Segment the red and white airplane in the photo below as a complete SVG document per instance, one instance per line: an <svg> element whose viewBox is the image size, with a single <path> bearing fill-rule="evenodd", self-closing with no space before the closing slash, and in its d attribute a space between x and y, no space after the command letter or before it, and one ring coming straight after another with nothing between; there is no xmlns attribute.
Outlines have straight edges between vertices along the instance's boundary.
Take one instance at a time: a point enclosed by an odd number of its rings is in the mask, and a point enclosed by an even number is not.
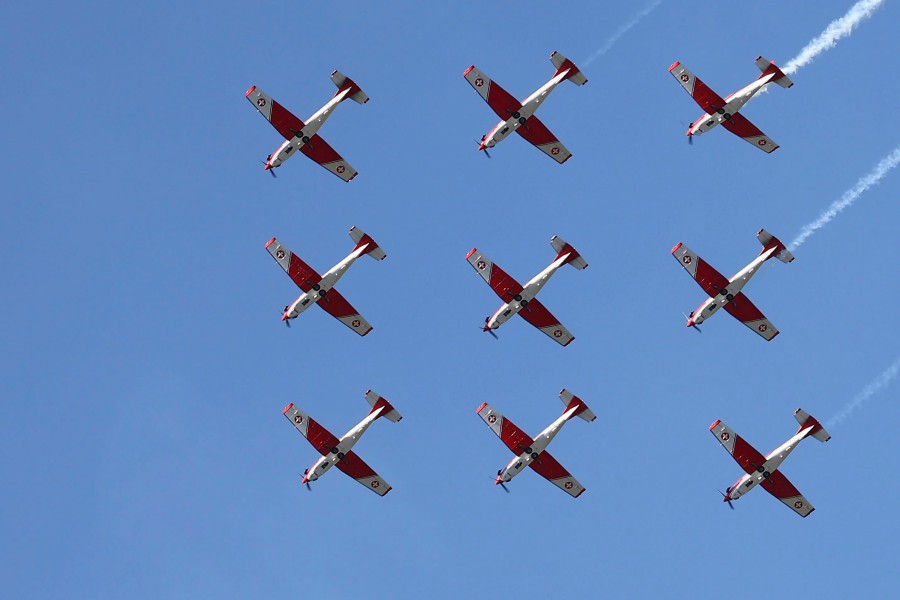
<svg viewBox="0 0 900 600"><path fill-rule="evenodd" d="M732 501L736 500L759 484L767 491L804 518L814 511L813 507L778 469L787 456L794 450L799 442L810 435L821 442L827 442L831 437L818 421L799 408L793 413L800 425L797 433L786 442L765 457L742 438L738 436L719 419L710 426L710 430L746 473L731 486L726 489L723 500L733 508Z"/></svg>
<svg viewBox="0 0 900 600"><path fill-rule="evenodd" d="M734 134L767 153L771 153L779 147L776 143L738 112L753 96L770 83L776 83L782 87L789 88L794 84L774 63L762 57L757 57L756 64L763 73L757 80L728 96L724 100L679 62L675 62L668 70L706 113L690 125L686 133L690 141L693 135L702 134L720 124Z"/></svg>
<svg viewBox="0 0 900 600"><path fill-rule="evenodd" d="M526 283L524 287L474 247L467 255L467 260L479 274L505 303L491 316L485 318L484 332L492 332L516 314L520 314L523 318L562 346L567 345L575 338L535 297L542 287L561 266L569 264L578 269L583 269L589 266L573 247L557 236L552 236L550 243L558 255L550 265Z"/></svg>
<svg viewBox="0 0 900 600"><path fill-rule="evenodd" d="M488 133L482 137L478 150L492 148L514 131L560 164L569 159L572 155L534 114L537 109L555 87L567 79L580 86L587 83L587 79L571 61L557 52L553 52L550 57L556 71L551 79L526 99L520 102L473 65L463 72L464 77L502 120Z"/></svg>
<svg viewBox="0 0 900 600"><path fill-rule="evenodd" d="M331 76L338 89L334 97L308 119L306 124L256 86L247 90L245 96L286 140L276 151L268 156L265 162L265 170L275 175L271 169L278 167L298 150L323 167L348 183L357 175L357 171L317 134L318 131L339 103L348 98L362 104L370 100L354 81L335 70Z"/></svg>
<svg viewBox="0 0 900 600"><path fill-rule="evenodd" d="M311 418L292 403L285 407L283 414L322 456L304 473L302 481L309 489L309 482L316 480L334 466L380 496L385 496L392 487L351 450L372 423L380 417L384 417L394 422L400 421L402 417L387 400L369 389L364 396L372 408L365 418L339 439Z"/></svg>
<svg viewBox="0 0 900 600"><path fill-rule="evenodd" d="M316 304L361 336L368 334L373 328L333 286L345 274L347 270L361 255L366 254L377 260L382 260L387 256L368 234L352 226L349 233L356 245L348 256L321 276L274 237L266 245L266 249L304 293L291 304L285 307L282 316L282 321L289 325L289 319L293 319L312 305Z"/></svg>
<svg viewBox="0 0 900 600"><path fill-rule="evenodd" d="M697 309L688 315L687 326L696 328L719 308L724 307L727 312L768 341L774 338L779 332L763 314L741 291L762 264L773 256L787 264L795 259L782 242L762 229L756 234L764 248L757 257L729 280L682 243L678 243L672 250L672 254L681 265L697 282L709 296Z"/></svg>
<svg viewBox="0 0 900 600"><path fill-rule="evenodd" d="M533 439L486 402L477 409L478 414L516 456L505 468L498 471L495 483L504 487L528 465L543 477L573 497L578 497L585 491L584 487L545 450L548 445L566 422L573 417L577 416L589 422L597 418L582 400L564 388L559 394L565 408L561 416L552 423Z"/></svg>

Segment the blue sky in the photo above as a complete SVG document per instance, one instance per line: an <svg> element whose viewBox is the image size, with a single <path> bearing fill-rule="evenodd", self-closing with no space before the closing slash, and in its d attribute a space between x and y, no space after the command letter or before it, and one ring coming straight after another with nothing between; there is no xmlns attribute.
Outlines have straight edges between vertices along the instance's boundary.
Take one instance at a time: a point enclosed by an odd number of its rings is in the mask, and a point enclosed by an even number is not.
<svg viewBox="0 0 900 600"><path fill-rule="evenodd" d="M3 158L4 356L0 532L4 593L18 598L379 597L600 594L616 597L758 595L761 585L782 595L883 596L896 589L892 500L900 490L894 467L899 385L888 384L836 427L828 445L806 440L782 469L818 510L803 520L760 490L742 498L730 512L716 493L737 479L741 471L706 430L720 418L765 454L794 432L797 406L825 422L898 360L897 171L800 246L789 266L772 260L744 291L783 333L769 344L725 316L710 319L699 336L682 319L704 296L668 253L681 240L729 277L758 253L759 227L788 241L900 144L890 105L898 96L897 6L887 3L849 37L793 75L793 89L773 88L743 113L782 146L770 156L719 130L687 144L683 132L701 111L666 71L678 59L723 96L755 79L757 54L785 63L851 5L844 0L805 5L745 3L712 13L705 2L663 2L585 69L588 85L558 87L538 115L575 155L561 167L517 137L503 142L486 161L474 144L497 120L460 75L472 63L521 99L552 76L551 51L585 62L644 5L604 3L511 7L474 2L425 4L172 3L123 6L112 2L5 4L0 11L6 81ZM259 164L281 141L242 96L255 83L305 120L331 96L334 68L354 78L372 99L368 104L343 103L320 133L361 172L349 185L305 159L290 160L272 181ZM555 233L575 245L591 267L560 271L539 297L578 339L561 349L519 319L501 328L498 342L477 329L499 302L464 259L475 245L520 281L530 278L554 258L547 240ZM376 328L362 340L319 310L302 315L288 331L279 311L299 293L263 249L273 235L321 271L348 254L352 224L371 234L389 255L381 264L363 258L337 286ZM532 472L515 479L507 496L490 479L511 456L474 413L487 400L533 436L559 414L563 386L584 398L599 419L568 423L550 450L588 489L574 501ZM339 436L364 416L368 387L390 399L405 420L375 423L357 450L395 489L381 499L340 474L328 474L307 493L298 478L316 454L280 414L293 401Z"/></svg>

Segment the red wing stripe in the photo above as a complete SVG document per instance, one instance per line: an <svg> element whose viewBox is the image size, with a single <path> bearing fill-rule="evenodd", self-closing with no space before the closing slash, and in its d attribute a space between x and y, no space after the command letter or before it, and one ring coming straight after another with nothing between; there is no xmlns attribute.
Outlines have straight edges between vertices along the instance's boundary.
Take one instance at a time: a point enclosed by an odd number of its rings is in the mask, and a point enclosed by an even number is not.
<svg viewBox="0 0 900 600"><path fill-rule="evenodd" d="M709 114L715 113L716 109L724 107L726 103L723 99L700 79L696 77L694 79L694 88L692 97L703 110Z"/></svg>
<svg viewBox="0 0 900 600"><path fill-rule="evenodd" d="M377 473L370 467L357 455L351 450L345 454L344 460L337 460L336 466L343 472L352 478L358 480L362 478L377 476Z"/></svg>
<svg viewBox="0 0 900 600"><path fill-rule="evenodd" d="M489 84L488 96L486 101L498 116L505 121L510 118L511 114L518 111L522 106L520 102L493 80Z"/></svg>
<svg viewBox="0 0 900 600"><path fill-rule="evenodd" d="M550 327L559 326L560 322L537 299L533 299L528 303L527 307L520 310L518 314L531 324L539 329Z"/></svg>
<svg viewBox="0 0 900 600"><path fill-rule="evenodd" d="M325 296L318 299L317 304L330 315L338 319L359 314L357 310L336 290L332 288Z"/></svg>
<svg viewBox="0 0 900 600"><path fill-rule="evenodd" d="M698 256L697 259L697 269L695 278L698 283L710 297L715 297L719 292L719 290L726 288L730 282L726 278L707 262Z"/></svg>
<svg viewBox="0 0 900 600"><path fill-rule="evenodd" d="M509 419L504 417L502 423L500 438L509 449L516 455L522 454L526 448L531 446L532 438L519 428Z"/></svg>
<svg viewBox="0 0 900 600"><path fill-rule="evenodd" d="M310 291L312 285L321 281L321 276L313 269L295 254L292 253L289 266L288 274L298 287L299 287L305 292Z"/></svg>
<svg viewBox="0 0 900 600"><path fill-rule="evenodd" d="M538 459L534 460L528 465L546 479L550 481L571 476L569 472L548 452L546 450L540 454Z"/></svg>
<svg viewBox="0 0 900 600"><path fill-rule="evenodd" d="M515 130L525 139L532 144L536 146L558 142L556 136L534 115L527 119L525 127L524 125Z"/></svg>
<svg viewBox="0 0 900 600"><path fill-rule="evenodd" d="M761 311L741 292L734 296L733 301L725 304L725 309L733 316L740 321L744 323L766 319Z"/></svg>
<svg viewBox="0 0 900 600"><path fill-rule="evenodd" d="M292 139L304 128L304 123L276 101L272 99L271 118L271 122L278 132L288 140Z"/></svg>
<svg viewBox="0 0 900 600"><path fill-rule="evenodd" d="M741 437L735 434L733 458L743 468L746 473L751 474L756 472L757 468L765 463L765 457Z"/></svg>
<svg viewBox="0 0 900 600"><path fill-rule="evenodd" d="M331 449L338 446L339 440L326 429L311 418L307 418L307 439L314 448L323 455L327 455Z"/></svg>
<svg viewBox="0 0 900 600"><path fill-rule="evenodd" d="M303 153L311 159L323 166L327 164L343 160L339 154L317 134L311 138L309 143L305 144L300 148Z"/></svg>
<svg viewBox="0 0 900 600"><path fill-rule="evenodd" d="M504 302L509 302L517 294L521 293L523 287L494 262L491 271L489 285Z"/></svg>
<svg viewBox="0 0 900 600"><path fill-rule="evenodd" d="M769 479L765 480L761 483L762 487L775 497L779 499L791 498L801 496L800 492L793 485L780 471L776 470L775 472L771 473Z"/></svg>
<svg viewBox="0 0 900 600"><path fill-rule="evenodd" d="M764 136L765 134L741 114L733 114L731 119L722 122L723 127L742 138Z"/></svg>

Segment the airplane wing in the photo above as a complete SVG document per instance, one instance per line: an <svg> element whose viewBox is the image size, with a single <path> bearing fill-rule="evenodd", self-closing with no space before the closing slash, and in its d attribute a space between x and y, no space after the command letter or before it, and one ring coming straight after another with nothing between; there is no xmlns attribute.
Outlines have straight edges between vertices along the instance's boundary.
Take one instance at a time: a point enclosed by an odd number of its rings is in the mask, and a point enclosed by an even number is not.
<svg viewBox="0 0 900 600"><path fill-rule="evenodd" d="M532 115L528 119L525 124L516 130L523 138L556 161L561 164L570 158L572 154L536 116Z"/></svg>
<svg viewBox="0 0 900 600"><path fill-rule="evenodd" d="M367 335L373 328L343 296L333 288L317 300L317 305L355 332L361 336Z"/></svg>
<svg viewBox="0 0 900 600"><path fill-rule="evenodd" d="M576 498L582 494L585 490L584 486L579 483L556 459L545 450L540 454L538 458L529 463L530 467L543 477L567 493Z"/></svg>
<svg viewBox="0 0 900 600"><path fill-rule="evenodd" d="M475 91L481 96L500 118L506 121L515 112L519 111L522 107L521 103L499 85L473 66L470 66L463 74L464 78L468 81Z"/></svg>
<svg viewBox="0 0 900 600"><path fill-rule="evenodd" d="M711 432L747 474L752 474L757 472L757 468L765 464L766 460L764 456L742 438L737 435L726 425L720 420L718 420L709 427Z"/></svg>
<svg viewBox="0 0 900 600"><path fill-rule="evenodd" d="M722 121L721 125L734 134L767 153L770 153L779 148L778 144L768 137L751 122L739 113L731 115L731 119Z"/></svg>
<svg viewBox="0 0 900 600"><path fill-rule="evenodd" d="M532 299L525 308L521 309L518 314L528 322L562 346L566 346L575 338L537 299Z"/></svg>
<svg viewBox="0 0 900 600"><path fill-rule="evenodd" d="M672 254L681 265L697 282L710 297L715 297L721 289L725 289L730 281L726 278L704 260L682 243L678 243L672 250Z"/></svg>
<svg viewBox="0 0 900 600"><path fill-rule="evenodd" d="M724 107L726 103L722 98L697 77L678 62L676 62L670 67L669 71L687 92L703 110L709 114L713 114L720 108Z"/></svg>
<svg viewBox="0 0 900 600"><path fill-rule="evenodd" d="M301 152L314 161L346 182L350 181L359 173L346 161L328 144L317 134L311 137L309 142L300 147Z"/></svg>
<svg viewBox="0 0 900 600"><path fill-rule="evenodd" d="M813 506L807 501L793 485L780 471L776 470L770 475L769 479L763 481L760 485L776 498L803 517L807 516L815 510Z"/></svg>
<svg viewBox="0 0 900 600"><path fill-rule="evenodd" d="M525 449L530 447L533 441L531 437L506 418L496 409L487 403L483 403L476 412L512 452L517 456L523 453Z"/></svg>
<svg viewBox="0 0 900 600"><path fill-rule="evenodd" d="M312 419L305 413L291 403L284 409L283 414L320 454L327 455L340 444L339 440L325 428ZM336 466L345 473L380 496L384 495L392 488L382 478L351 450L345 454L344 459L337 462Z"/></svg>
<svg viewBox="0 0 900 600"><path fill-rule="evenodd" d="M393 488L383 479L356 454L351 450L345 454L344 459L337 462L336 465L340 470L361 484L380 496L384 496Z"/></svg>
<svg viewBox="0 0 900 600"><path fill-rule="evenodd" d="M724 305L726 311L753 331L768 341L772 340L780 332L775 327L751 301L741 292L734 296L734 300Z"/></svg>
<svg viewBox="0 0 900 600"><path fill-rule="evenodd" d="M295 137L297 133L303 129L304 125L302 121L256 86L252 86L246 93L245 96L248 100L273 126L285 139L289 140Z"/></svg>
<svg viewBox="0 0 900 600"><path fill-rule="evenodd" d="M504 302L508 302L513 299L516 294L520 294L523 289L518 282L490 260L487 256L473 248L466 257L468 261L478 273Z"/></svg>
<svg viewBox="0 0 900 600"><path fill-rule="evenodd" d="M321 276L314 270L275 238L272 238L266 245L266 249L291 278L304 292L308 292L312 286L321 280Z"/></svg>

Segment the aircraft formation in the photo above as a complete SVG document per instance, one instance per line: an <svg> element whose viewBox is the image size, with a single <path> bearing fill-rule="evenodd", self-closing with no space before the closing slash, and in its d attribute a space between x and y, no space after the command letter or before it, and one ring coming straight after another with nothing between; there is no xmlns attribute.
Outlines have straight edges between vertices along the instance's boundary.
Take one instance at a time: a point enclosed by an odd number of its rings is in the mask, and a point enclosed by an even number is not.
<svg viewBox="0 0 900 600"><path fill-rule="evenodd" d="M464 70L463 77L501 120L478 141L478 150L487 153L514 132L562 166L573 155L534 113L564 80L583 87L588 80L578 67L563 55L555 51L549 56L555 72L550 79L521 102L473 65ZM696 329L714 314L723 309L768 342L781 333L742 291L764 263L774 257L787 264L795 259L783 242L762 228L756 235L763 248L757 257L728 279L680 241L670 252L708 296L687 318L687 327ZM576 338L535 296L564 264L583 270L589 265L573 245L554 235L549 241L556 255L550 264L522 285L475 247L464 257L501 300L501 306L484 320L482 330L497 338L496 330L518 315L563 348ZM330 77L339 91L304 123L254 84L244 96L286 140L262 162L271 174L299 151L347 183L359 173L319 135L319 130L340 103L349 98L362 105L370 99L355 81L335 70ZM354 244L350 253L322 276L274 236L264 247L303 293L282 310L281 319L288 325L314 304L362 337L374 328L333 286L364 253L379 262L387 256L371 236L354 226L349 232ZM563 413L534 438L527 434L485 401L475 411L515 456L497 475L494 483L509 491L506 484L528 467L571 496L578 498L586 489L546 449L565 424L575 416L591 423L597 417L582 399L565 389L558 394L564 406ZM765 457L718 419L708 428L746 473L721 494L729 505L758 484L803 518L815 510L779 469L783 461L806 436L824 442L831 438L819 422L800 408L794 414L801 427L794 436ZM307 487L334 466L382 497L392 487L352 450L371 424L382 417L397 423L402 417L385 397L370 390L364 395L372 408L366 417L339 439L291 402L282 413L321 455L301 476ZM705 112L685 132L689 140L719 125L765 152L772 153L779 146L739 112L751 98L772 83L788 89L794 84L773 61L757 56L756 63L762 74L754 81L724 99L677 61L668 70Z"/></svg>

